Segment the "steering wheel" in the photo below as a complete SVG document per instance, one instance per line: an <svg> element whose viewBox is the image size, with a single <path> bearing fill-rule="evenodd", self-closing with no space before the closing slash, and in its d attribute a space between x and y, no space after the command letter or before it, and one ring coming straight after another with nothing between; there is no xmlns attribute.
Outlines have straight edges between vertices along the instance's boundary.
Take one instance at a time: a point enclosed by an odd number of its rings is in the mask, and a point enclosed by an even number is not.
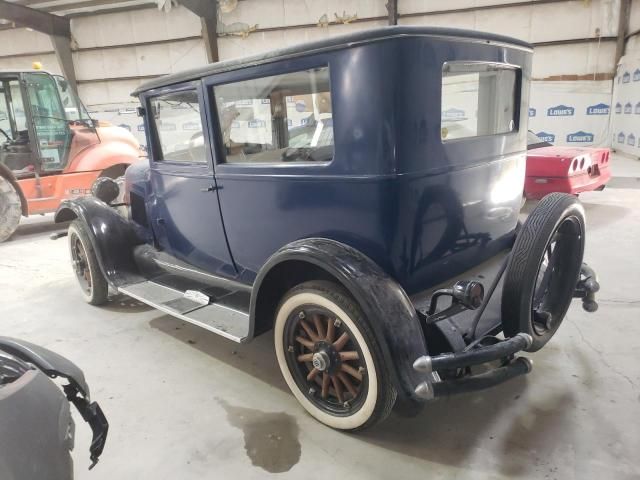
<svg viewBox="0 0 640 480"><path fill-rule="evenodd" d="M204 146L204 142L203 131L196 132L190 139L188 146L188 151L192 161L195 162L202 162L203 159L196 156L196 147ZM196 141L200 138L202 139L200 142Z"/></svg>
<svg viewBox="0 0 640 480"><path fill-rule="evenodd" d="M5 136L7 140L11 141L13 139L1 128L0 127L0 132Z"/></svg>

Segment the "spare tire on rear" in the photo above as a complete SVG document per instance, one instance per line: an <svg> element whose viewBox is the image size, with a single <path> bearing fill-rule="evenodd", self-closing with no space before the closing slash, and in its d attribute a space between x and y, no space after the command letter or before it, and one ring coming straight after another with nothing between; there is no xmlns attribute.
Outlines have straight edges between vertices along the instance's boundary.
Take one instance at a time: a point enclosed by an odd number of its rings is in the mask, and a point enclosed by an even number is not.
<svg viewBox="0 0 640 480"><path fill-rule="evenodd" d="M536 351L543 347L556 332L568 310L579 276L583 258L585 242L585 221L584 210L578 199L570 194L552 193L543 198L525 221L516 238L505 273L501 308L504 333L508 338L524 331L532 336L533 342L527 351Z"/></svg>

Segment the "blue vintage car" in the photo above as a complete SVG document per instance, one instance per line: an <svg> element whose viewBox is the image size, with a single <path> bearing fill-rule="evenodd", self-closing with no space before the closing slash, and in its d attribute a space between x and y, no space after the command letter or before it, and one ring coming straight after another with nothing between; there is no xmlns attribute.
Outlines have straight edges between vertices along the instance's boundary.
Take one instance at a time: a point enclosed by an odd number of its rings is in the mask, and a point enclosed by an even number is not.
<svg viewBox="0 0 640 480"><path fill-rule="evenodd" d="M584 211L575 197L557 194L544 198L523 224L518 223L524 181L532 46L520 40L466 30L400 26L375 29L302 45L243 59L222 62L152 80L136 90L149 146L149 163L130 166L124 178L124 202L117 203L118 185L107 179L95 185L95 197L68 201L57 211L56 222L72 221L68 233L74 268L87 302L97 305L107 302L109 290L121 292L176 317L237 342L244 342L273 329L277 360L287 384L302 406L319 421L338 429L358 431L385 418L394 406L413 414L434 397L487 387L529 371L532 363L517 352L539 350L556 332L573 297L581 297L586 310L595 310L596 274L582 263L585 237Z"/></svg>

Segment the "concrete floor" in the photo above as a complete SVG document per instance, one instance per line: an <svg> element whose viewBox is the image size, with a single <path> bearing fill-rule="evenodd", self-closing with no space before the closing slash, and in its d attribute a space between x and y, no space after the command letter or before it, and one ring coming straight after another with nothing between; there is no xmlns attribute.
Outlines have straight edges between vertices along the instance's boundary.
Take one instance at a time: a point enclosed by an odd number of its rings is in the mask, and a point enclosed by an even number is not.
<svg viewBox="0 0 640 480"><path fill-rule="evenodd" d="M76 479L167 479L264 478L278 473L284 478L432 478L640 479L640 355L637 347L640 336L640 253L640 161L617 157L613 162L616 188L582 195L588 217L587 258L601 276L600 310L594 315L585 314L576 301L553 341L534 357L534 372L488 391L434 402L416 419L393 416L373 430L358 435L340 434L319 424L304 412L286 388L277 367L270 334L242 347L122 297L116 298L104 309L84 304L69 265L66 240L50 241L47 235L54 230L48 217L27 220L11 241L0 246L0 308L1 334L18 337L47 346L77 362L84 370L95 398L103 406L111 425L104 456L94 471L87 473L89 430L76 415Z"/></svg>

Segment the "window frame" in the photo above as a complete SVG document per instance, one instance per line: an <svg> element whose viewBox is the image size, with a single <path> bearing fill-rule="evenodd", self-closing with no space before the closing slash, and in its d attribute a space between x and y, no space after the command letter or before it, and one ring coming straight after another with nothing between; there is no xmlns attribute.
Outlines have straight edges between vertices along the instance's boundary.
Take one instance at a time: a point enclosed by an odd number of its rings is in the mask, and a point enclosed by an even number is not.
<svg viewBox="0 0 640 480"><path fill-rule="evenodd" d="M152 90L145 92L141 96L141 102L145 109L144 124L148 144L151 150L148 155L151 165L157 168L163 165L173 169L180 167L201 170L205 168L209 171L213 171L213 167L211 151L209 143L209 132L207 116L203 110L207 110L201 81L197 80ZM154 99L175 93L185 92L188 91L195 91L198 98L199 110L203 136L205 156L205 160L197 162L193 161L185 161L165 160L159 135L159 131L156 127L156 120L153 114L152 103Z"/></svg>
<svg viewBox="0 0 640 480"><path fill-rule="evenodd" d="M514 127L511 131L461 137L449 139L443 139L440 134L440 141L442 145L452 144L453 143L500 136L512 135L516 135L520 133L520 126L522 91L522 67L518 65L501 62L462 60L451 60L443 63L440 75L440 112L439 131L442 131L443 125L442 120L443 102L444 98L443 81L445 77L445 70L453 65L466 65L470 67L477 66L494 67L494 69L507 70L514 71L515 75L513 105L513 117ZM477 69L469 69L467 73L482 73L483 70Z"/></svg>
<svg viewBox="0 0 640 480"><path fill-rule="evenodd" d="M209 124L210 136L213 140L214 156L214 169L218 172L226 169L230 174L234 169L253 170L257 173L261 170L311 168L324 168L329 166L334 162L336 155L335 135L333 146L333 153L330 160L323 162L308 161L286 162L226 162L226 155L223 142L218 109L216 102L214 89L218 86L231 84L263 78L283 75L316 69L326 68L328 72L331 100L332 115L334 136L336 130L334 113L335 109L334 85L330 63L327 59L308 58L303 61L274 63L267 69L264 65L253 67L248 70L232 70L227 72L217 73L203 79L207 114L209 115Z"/></svg>

